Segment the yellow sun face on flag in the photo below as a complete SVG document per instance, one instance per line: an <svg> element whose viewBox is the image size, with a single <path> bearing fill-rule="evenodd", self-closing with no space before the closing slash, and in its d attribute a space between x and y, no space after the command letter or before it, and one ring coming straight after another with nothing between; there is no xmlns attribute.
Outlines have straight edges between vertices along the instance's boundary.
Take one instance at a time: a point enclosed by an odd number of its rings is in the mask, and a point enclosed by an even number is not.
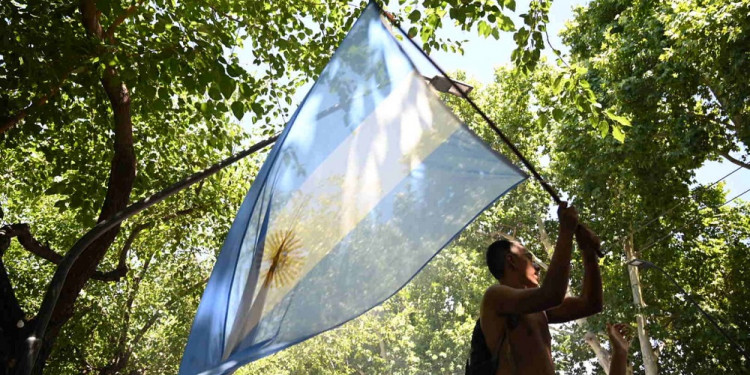
<svg viewBox="0 0 750 375"><path fill-rule="evenodd" d="M303 259L301 251L301 242L297 237L293 229L287 229L274 232L267 238L266 245L266 250L263 261L268 265L264 278L264 287L272 286L278 288L283 286L294 280L302 267Z"/></svg>

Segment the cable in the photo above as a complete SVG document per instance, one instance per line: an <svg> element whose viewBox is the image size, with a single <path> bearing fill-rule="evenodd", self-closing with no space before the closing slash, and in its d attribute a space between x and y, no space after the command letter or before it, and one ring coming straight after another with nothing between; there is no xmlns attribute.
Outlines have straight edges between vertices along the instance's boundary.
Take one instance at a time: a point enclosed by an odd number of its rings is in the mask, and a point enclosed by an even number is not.
<svg viewBox="0 0 750 375"><path fill-rule="evenodd" d="M678 228L671 231L667 234L661 237L640 249L640 251L644 251L649 248L660 242L666 238L672 236L673 232L678 231L682 229L691 224L695 223L698 220L693 220L683 225ZM721 205L716 208L720 208L732 202L750 191L750 187L748 189L725 202Z"/></svg>
<svg viewBox="0 0 750 375"><path fill-rule="evenodd" d="M672 211L676 208L684 203L682 202L678 202L670 208L661 213L661 214L645 223L638 226L634 229L633 234L637 233L647 227L652 223L657 220L661 218ZM718 180L707 186L704 188L709 188L717 184L733 174L743 167L739 167L734 170L726 175L722 177ZM695 190L698 188L694 189Z"/></svg>
<svg viewBox="0 0 750 375"><path fill-rule="evenodd" d="M204 179L216 173L226 167L272 144L279 138L280 134L276 134L251 146L247 149L229 157L170 186L163 190L132 204L108 218L99 222L79 239L64 256L54 273L51 281L42 301L33 330L23 344L26 353L20 361L17 374L30 374L35 364L38 353L53 311L56 305L64 283L71 268L75 261L88 246L108 231L126 219Z"/></svg>

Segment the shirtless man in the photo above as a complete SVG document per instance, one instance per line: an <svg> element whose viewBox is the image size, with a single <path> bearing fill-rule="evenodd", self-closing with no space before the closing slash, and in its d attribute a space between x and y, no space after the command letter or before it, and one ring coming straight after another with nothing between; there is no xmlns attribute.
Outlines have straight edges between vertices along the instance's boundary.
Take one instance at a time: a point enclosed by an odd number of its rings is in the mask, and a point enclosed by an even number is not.
<svg viewBox="0 0 750 375"><path fill-rule="evenodd" d="M490 271L499 282L488 288L484 295L480 310L480 323L486 344L491 353L498 353L499 363L496 374L554 374L554 366L551 351L551 338L547 324L567 322L601 312L602 306L601 278L596 253L600 244L596 235L584 226L578 224L578 212L564 202L557 208L560 225L556 246L544 282L539 286L539 266L532 261L532 256L521 244L504 240L497 241L488 248L487 261ZM575 236L583 258L584 272L582 297L566 297L571 262L572 242Z"/></svg>

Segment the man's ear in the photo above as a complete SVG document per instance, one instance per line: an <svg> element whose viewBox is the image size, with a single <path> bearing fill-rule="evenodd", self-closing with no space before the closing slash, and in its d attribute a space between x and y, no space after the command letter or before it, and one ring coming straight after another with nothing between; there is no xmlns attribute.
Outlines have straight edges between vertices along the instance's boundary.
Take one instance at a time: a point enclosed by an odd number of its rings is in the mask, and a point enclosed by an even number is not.
<svg viewBox="0 0 750 375"><path fill-rule="evenodd" d="M517 269L516 261L510 252L507 254L506 255L506 264L512 269Z"/></svg>

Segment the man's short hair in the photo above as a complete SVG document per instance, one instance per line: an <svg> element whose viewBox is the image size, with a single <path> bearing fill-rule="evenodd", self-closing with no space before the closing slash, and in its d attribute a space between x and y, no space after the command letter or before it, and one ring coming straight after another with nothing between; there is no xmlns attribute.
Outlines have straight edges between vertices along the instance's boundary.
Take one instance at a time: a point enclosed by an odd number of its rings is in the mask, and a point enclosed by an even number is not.
<svg viewBox="0 0 750 375"><path fill-rule="evenodd" d="M512 242L506 239L501 239L492 243L488 248L486 254L486 259L487 265L492 275L499 281L503 277L506 255L510 254Z"/></svg>

